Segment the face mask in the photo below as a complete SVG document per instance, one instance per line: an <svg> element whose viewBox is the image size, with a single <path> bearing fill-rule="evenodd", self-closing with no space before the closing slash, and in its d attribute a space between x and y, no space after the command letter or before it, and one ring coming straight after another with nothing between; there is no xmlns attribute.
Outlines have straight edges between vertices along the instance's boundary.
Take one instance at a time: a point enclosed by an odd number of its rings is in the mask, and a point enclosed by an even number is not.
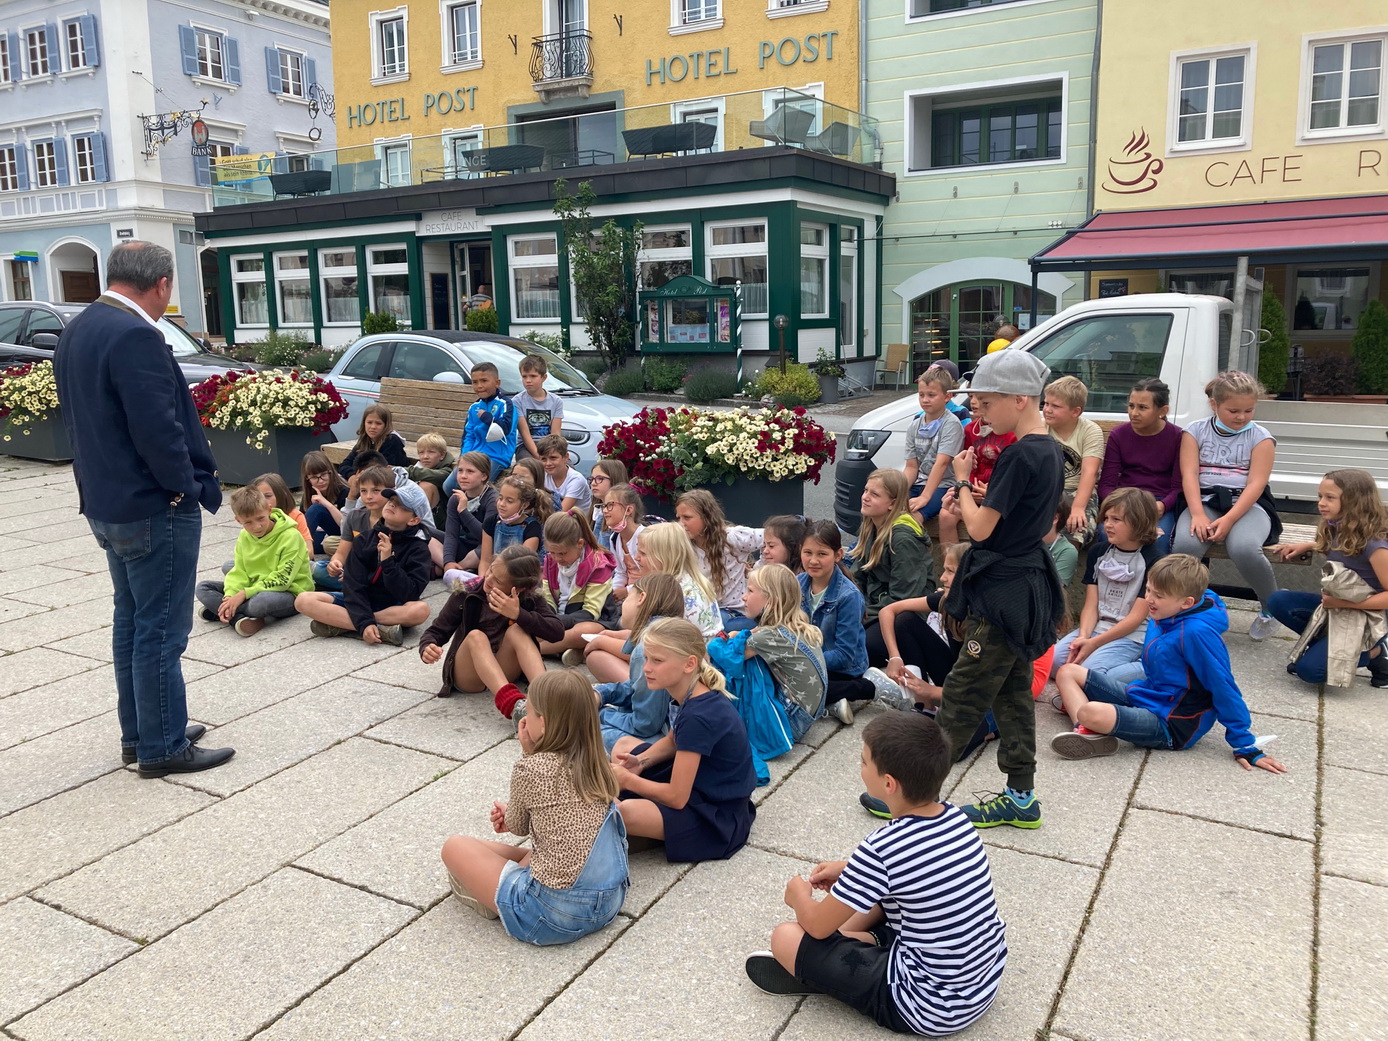
<svg viewBox="0 0 1388 1041"><path fill-rule="evenodd" d="M606 530L613 533L620 533L626 530L629 525L627 517L624 514L618 522L606 525Z"/></svg>
<svg viewBox="0 0 1388 1041"><path fill-rule="evenodd" d="M499 516L498 519L501 523L508 525L514 525L520 522L525 515L523 511L519 511L509 517Z"/></svg>
<svg viewBox="0 0 1388 1041"><path fill-rule="evenodd" d="M1107 554L1096 564L1096 571L1108 580L1118 583L1125 583L1133 580L1134 572L1129 565L1119 560L1112 554Z"/></svg>
<svg viewBox="0 0 1388 1041"><path fill-rule="evenodd" d="M918 438L923 439L933 438L938 432L943 422L943 417L923 424L919 427Z"/></svg>
<svg viewBox="0 0 1388 1041"><path fill-rule="evenodd" d="M1252 429L1251 423L1240 429L1234 429L1227 426L1220 421L1216 414L1213 418L1213 424L1217 431L1225 435L1236 435L1248 432Z"/></svg>

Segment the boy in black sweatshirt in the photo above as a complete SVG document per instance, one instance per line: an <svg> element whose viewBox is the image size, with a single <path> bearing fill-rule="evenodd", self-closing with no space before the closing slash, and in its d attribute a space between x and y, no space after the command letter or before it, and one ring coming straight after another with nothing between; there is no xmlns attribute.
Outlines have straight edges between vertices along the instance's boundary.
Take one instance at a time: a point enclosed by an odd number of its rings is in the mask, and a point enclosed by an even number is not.
<svg viewBox="0 0 1388 1041"><path fill-rule="evenodd" d="M429 617L429 607L420 598L433 572L428 537L419 525L431 511L426 496L416 483L407 480L399 486L381 490L384 501L380 521L361 537L353 539L343 574L343 592L307 592L296 597L295 609L313 620L310 627L314 635L329 637L353 631L367 643L389 643L399 647L403 641L403 627L422 625Z"/></svg>

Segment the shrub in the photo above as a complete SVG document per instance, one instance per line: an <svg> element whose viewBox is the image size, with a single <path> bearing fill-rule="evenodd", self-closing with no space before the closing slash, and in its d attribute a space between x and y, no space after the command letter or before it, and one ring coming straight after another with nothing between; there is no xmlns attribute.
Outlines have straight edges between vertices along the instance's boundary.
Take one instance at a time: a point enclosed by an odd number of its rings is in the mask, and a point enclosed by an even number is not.
<svg viewBox="0 0 1388 1041"><path fill-rule="evenodd" d="M318 373L325 373L331 370L340 356L340 352L321 348L310 351L304 355L299 364L301 369Z"/></svg>
<svg viewBox="0 0 1388 1041"><path fill-rule="evenodd" d="M466 326L469 331L492 333L498 332L499 324L498 314L495 308L491 307L484 308L470 308L466 315Z"/></svg>
<svg viewBox="0 0 1388 1041"><path fill-rule="evenodd" d="M601 358L586 357L577 360L576 365L591 381L595 382L608 371L607 363Z"/></svg>
<svg viewBox="0 0 1388 1041"><path fill-rule="evenodd" d="M1358 384L1361 392L1371 394L1388 394L1388 311L1379 300L1370 300L1359 317L1358 328L1352 340L1352 350L1359 367Z"/></svg>
<svg viewBox="0 0 1388 1041"><path fill-rule="evenodd" d="M1355 393L1358 382L1358 362L1352 357L1337 352L1309 357L1305 360L1303 368L1303 393L1318 396L1345 396Z"/></svg>
<svg viewBox="0 0 1388 1041"><path fill-rule="evenodd" d="M363 335L398 331L400 327L397 319L392 313L384 312L369 312L362 317L362 329Z"/></svg>
<svg viewBox="0 0 1388 1041"><path fill-rule="evenodd" d="M254 353L251 360L270 367L285 368L293 368L299 366L304 355L317 347L302 332L296 331L283 332L272 329L263 340L248 342L242 346L253 349Z"/></svg>
<svg viewBox="0 0 1388 1041"><path fill-rule="evenodd" d="M259 343L252 343L238 344L228 350L229 355L236 361L245 362L254 362L256 359L257 350Z"/></svg>
<svg viewBox="0 0 1388 1041"><path fill-rule="evenodd" d="M682 387L687 370L685 363L672 359L664 359L652 356L644 359L642 367L646 389L657 393L678 393Z"/></svg>
<svg viewBox="0 0 1388 1041"><path fill-rule="evenodd" d="M1285 310L1275 294L1266 291L1262 300L1260 325L1269 335L1268 340L1259 347L1258 379L1270 393L1276 394L1281 391L1287 381L1287 371L1290 354L1290 341L1288 335Z"/></svg>
<svg viewBox="0 0 1388 1041"><path fill-rule="evenodd" d="M636 365L627 365L608 374L602 388L605 393L618 397L626 397L640 392L645 389L645 381L640 367Z"/></svg>
<svg viewBox="0 0 1388 1041"><path fill-rule="evenodd" d="M794 407L819 401L818 377L805 364L789 363L783 375L778 366L769 366L758 379L755 392L757 396L769 396L778 404L789 407Z"/></svg>
<svg viewBox="0 0 1388 1041"><path fill-rule="evenodd" d="M708 403L720 398L731 398L737 393L738 387L736 377L732 374L721 370L704 367L695 369L688 374L684 382L684 392L687 399L695 403Z"/></svg>

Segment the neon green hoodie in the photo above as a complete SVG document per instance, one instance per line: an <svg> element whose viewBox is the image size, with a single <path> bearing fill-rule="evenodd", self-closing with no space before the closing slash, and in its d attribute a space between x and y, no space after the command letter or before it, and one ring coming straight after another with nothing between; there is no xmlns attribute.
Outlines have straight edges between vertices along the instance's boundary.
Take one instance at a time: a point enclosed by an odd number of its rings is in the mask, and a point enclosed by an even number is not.
<svg viewBox="0 0 1388 1041"><path fill-rule="evenodd" d="M235 545L233 569L225 575L224 592L228 597L243 590L248 598L265 591L287 592L295 594L312 590L314 586L310 570L308 549L295 521L278 509L273 509L270 514L274 524L266 535L258 539L243 529Z"/></svg>

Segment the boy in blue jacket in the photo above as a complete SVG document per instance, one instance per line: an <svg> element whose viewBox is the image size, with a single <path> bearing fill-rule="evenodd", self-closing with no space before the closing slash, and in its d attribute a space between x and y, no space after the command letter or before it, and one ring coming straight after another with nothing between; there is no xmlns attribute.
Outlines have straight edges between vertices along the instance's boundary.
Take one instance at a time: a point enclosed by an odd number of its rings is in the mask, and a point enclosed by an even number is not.
<svg viewBox="0 0 1388 1041"><path fill-rule="evenodd" d="M512 465L517 447L518 425L518 412L513 402L500 393L501 389L498 369L493 363L485 362L473 366L470 376L477 399L469 408L460 452L481 451L491 459L491 480L495 481L503 470ZM492 432L492 427L497 427L497 433ZM445 484L445 491L452 491Z"/></svg>
<svg viewBox="0 0 1388 1041"><path fill-rule="evenodd" d="M1147 575L1146 597L1154 624L1149 625L1142 658L1146 678L1123 687L1103 674L1078 665L1063 665L1056 678L1062 708L1076 725L1074 731L1054 736L1051 748L1065 759L1082 759L1115 753L1120 739L1141 747L1182 750L1193 747L1218 720L1224 727L1235 758L1245 770L1256 766L1273 773L1286 773L1286 767L1256 746L1247 707L1232 674L1230 660L1221 635L1228 627L1228 612L1219 597L1208 588L1208 569L1191 555L1172 554L1155 563Z"/></svg>

